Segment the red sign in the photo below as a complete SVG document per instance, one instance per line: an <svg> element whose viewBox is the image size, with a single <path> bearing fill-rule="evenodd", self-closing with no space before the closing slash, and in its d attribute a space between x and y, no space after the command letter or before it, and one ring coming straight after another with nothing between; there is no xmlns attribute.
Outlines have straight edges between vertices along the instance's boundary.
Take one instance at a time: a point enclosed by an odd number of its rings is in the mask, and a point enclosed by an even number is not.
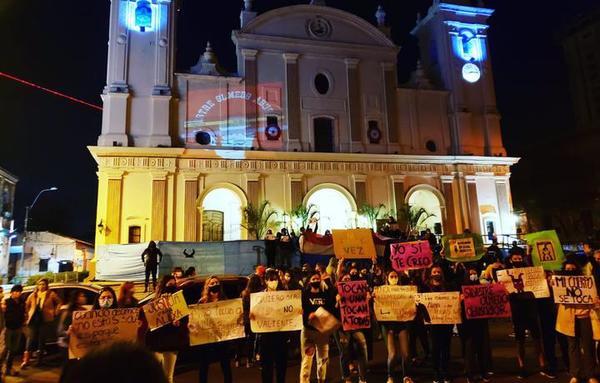
<svg viewBox="0 0 600 383"><path fill-rule="evenodd" d="M393 269L399 272L407 270L411 270L429 268L432 264L432 252L428 241L418 241L414 242L394 243L390 244L391 253L390 258Z"/></svg>
<svg viewBox="0 0 600 383"><path fill-rule="evenodd" d="M462 292L464 297L465 311L467 319L498 318L503 318L510 317L511 313L508 294L503 284L496 283L488 284L466 286L462 286Z"/></svg>
<svg viewBox="0 0 600 383"><path fill-rule="evenodd" d="M338 283L338 292L341 297L340 304L341 318L344 331L371 328L369 303L367 295L370 290L366 281L353 281L351 282L342 282Z"/></svg>

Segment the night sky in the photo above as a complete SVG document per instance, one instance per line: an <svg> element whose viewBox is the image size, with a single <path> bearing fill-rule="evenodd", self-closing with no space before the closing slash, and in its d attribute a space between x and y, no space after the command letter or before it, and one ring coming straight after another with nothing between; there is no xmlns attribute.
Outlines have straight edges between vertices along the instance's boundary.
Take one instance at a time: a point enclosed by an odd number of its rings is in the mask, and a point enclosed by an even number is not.
<svg viewBox="0 0 600 383"><path fill-rule="evenodd" d="M567 166L554 161L560 168L548 168L549 159L557 157L555 143L574 129L567 74L560 44L560 32L565 24L592 7L598 0L556 1L547 2L506 0L488 0L484 4L497 10L490 20L489 38L496 85L498 107L502 116L504 142L510 156L524 157L520 164L514 167L512 182L514 203L517 208L538 197L551 204L555 195L561 195L560 185L552 181L552 175L566 170ZM61 190L43 195L31 213L30 230L48 230L92 241L94 234L97 179L95 163L85 146L95 144L101 128L101 112L0 77L0 166L19 177L15 212L17 228L22 228L25 205L31 202L39 190L55 185ZM4 37L0 57L0 70L101 106L100 92L105 84L109 9L109 0L91 0L82 2L47 0L0 0L0 35ZM178 17L177 70L183 72L195 63L209 39L224 67L231 72L236 71L234 46L230 38L232 29L238 29L242 0L182 0ZM395 43L402 47L399 57L399 81L406 81L415 64L418 53L418 44L409 34L419 10L424 16L430 2L415 0L327 0L328 5L349 11L373 22L376 5L383 3ZM255 0L255 6L260 12L287 5L306 3L310 1Z"/></svg>

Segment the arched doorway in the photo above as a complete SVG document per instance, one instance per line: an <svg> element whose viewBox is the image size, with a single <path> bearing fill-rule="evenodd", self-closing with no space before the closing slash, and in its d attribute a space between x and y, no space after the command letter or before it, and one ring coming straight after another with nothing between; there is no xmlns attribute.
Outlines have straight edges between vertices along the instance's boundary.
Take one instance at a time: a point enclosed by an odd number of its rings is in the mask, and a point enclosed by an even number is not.
<svg viewBox="0 0 600 383"><path fill-rule="evenodd" d="M442 198L439 194L439 191L428 185L417 185L407 192L406 203L414 210L422 208L431 215L427 218L424 216L418 221L417 230L422 231L428 229L437 234L443 234Z"/></svg>
<svg viewBox="0 0 600 383"><path fill-rule="evenodd" d="M242 223L243 213L242 211L244 204L238 193L227 187L218 187L209 191L202 200L202 241L223 241L238 240L242 239Z"/></svg>
<svg viewBox="0 0 600 383"><path fill-rule="evenodd" d="M322 234L325 230L354 228L356 225L356 205L352 196L348 191L338 185L330 184L316 186L305 198L305 205L308 206L312 204L316 206L319 213L318 232Z"/></svg>

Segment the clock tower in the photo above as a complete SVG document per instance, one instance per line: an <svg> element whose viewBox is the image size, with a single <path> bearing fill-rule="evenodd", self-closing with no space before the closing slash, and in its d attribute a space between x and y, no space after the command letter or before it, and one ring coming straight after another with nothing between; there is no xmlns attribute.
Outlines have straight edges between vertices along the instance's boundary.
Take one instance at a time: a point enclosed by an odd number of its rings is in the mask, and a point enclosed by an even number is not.
<svg viewBox="0 0 600 383"><path fill-rule="evenodd" d="M500 116L497 109L487 33L489 27L487 21L494 11L480 6L467 5L467 1L442 2L435 0L426 17L417 19L417 24L412 33L418 38L422 61L425 70L437 87L449 90L449 114L453 155L468 155L505 156L506 152L503 146L500 127Z"/></svg>

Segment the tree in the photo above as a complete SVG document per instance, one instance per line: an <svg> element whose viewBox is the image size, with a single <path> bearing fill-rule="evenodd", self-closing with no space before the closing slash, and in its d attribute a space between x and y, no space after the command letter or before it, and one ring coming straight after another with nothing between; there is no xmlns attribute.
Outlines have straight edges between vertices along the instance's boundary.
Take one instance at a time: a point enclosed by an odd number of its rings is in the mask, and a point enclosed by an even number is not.
<svg viewBox="0 0 600 383"><path fill-rule="evenodd" d="M408 204L403 204L398 210L398 220L406 224L405 234L409 235L416 230L417 230L428 218L436 216L432 213L427 212L424 208L416 206L412 206Z"/></svg>
<svg viewBox="0 0 600 383"><path fill-rule="evenodd" d="M318 221L318 216L319 212L317 206L314 204L310 204L307 206L302 205L304 204L299 204L298 206L292 209L289 213L290 217L297 219L299 222L300 227L306 228L311 221Z"/></svg>
<svg viewBox="0 0 600 383"><path fill-rule="evenodd" d="M358 209L358 214L365 216L369 222L370 225L373 230L376 230L377 219L379 218L381 214L386 208L384 204L380 204L376 206L365 203Z"/></svg>
<svg viewBox="0 0 600 383"><path fill-rule="evenodd" d="M245 222L242 226L246 228L249 232L249 234L254 234L257 240L262 239L271 225L277 226L281 223L277 219L277 212L270 207L270 202L264 199L256 208L251 202L243 209L245 217Z"/></svg>

